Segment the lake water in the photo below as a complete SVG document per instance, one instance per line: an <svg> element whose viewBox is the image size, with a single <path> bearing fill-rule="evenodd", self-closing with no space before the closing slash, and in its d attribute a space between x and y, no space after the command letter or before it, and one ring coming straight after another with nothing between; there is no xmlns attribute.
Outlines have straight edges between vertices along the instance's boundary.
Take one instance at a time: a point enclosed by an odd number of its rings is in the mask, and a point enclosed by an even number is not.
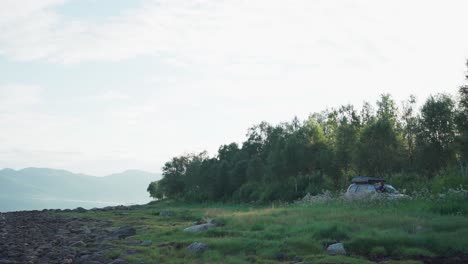
<svg viewBox="0 0 468 264"><path fill-rule="evenodd" d="M70 199L64 200L65 199L42 198L13 199L6 197L0 197L0 212L6 212L28 210L56 209L73 209L78 207L82 207L86 209L97 208L109 206L122 205L145 204L151 201L150 199L146 200L136 201L117 201L113 202L109 201L97 201L75 200Z"/></svg>

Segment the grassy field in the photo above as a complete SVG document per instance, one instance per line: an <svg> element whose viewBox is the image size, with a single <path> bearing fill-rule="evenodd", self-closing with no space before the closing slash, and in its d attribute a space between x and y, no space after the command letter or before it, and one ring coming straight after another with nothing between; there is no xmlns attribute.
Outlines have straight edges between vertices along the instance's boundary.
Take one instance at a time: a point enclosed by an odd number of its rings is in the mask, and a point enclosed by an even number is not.
<svg viewBox="0 0 468 264"><path fill-rule="evenodd" d="M110 221L116 227L131 225L137 229L137 236L114 242L116 249L111 254L113 258L122 257L131 263L222 263L290 263L294 258L313 263L421 263L443 257L457 261L456 257L465 258L468 253L468 207L466 192L459 194L428 198L417 198L399 201L348 202L338 199L328 199L324 201L288 204L252 205L209 204L188 204L168 201L154 202L131 211L86 212L85 216ZM182 232L184 228L191 226L194 222L207 219L216 219L224 225L197 233ZM331 256L326 253L326 246L335 242L342 242L347 250L347 256ZM202 242L209 245L209 250L201 254L190 253L185 248L193 242ZM128 240L152 240L152 245L146 247L142 246L129 245ZM160 216L159 211L174 211L174 216ZM123 256L129 250L136 250L136 254Z"/></svg>

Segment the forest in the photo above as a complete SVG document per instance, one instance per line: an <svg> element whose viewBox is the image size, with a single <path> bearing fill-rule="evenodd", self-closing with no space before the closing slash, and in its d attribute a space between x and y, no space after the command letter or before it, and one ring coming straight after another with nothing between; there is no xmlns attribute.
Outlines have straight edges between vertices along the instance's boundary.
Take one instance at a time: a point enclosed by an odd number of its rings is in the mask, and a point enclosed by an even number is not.
<svg viewBox="0 0 468 264"><path fill-rule="evenodd" d="M440 192L448 188L468 187L468 86L460 86L455 94L436 94L430 96L419 105L414 95L400 103L396 102L390 94L382 94L375 105L365 101L360 109L352 105L345 105L311 114L306 120L295 119L275 125L263 122L249 128L244 142L222 145L215 156L210 156L205 152L183 155L173 158L162 167L163 177L160 181L152 182L147 189L151 196L158 199L168 198L189 201L258 202L281 201L293 201L302 197L308 193L315 195L327 190L334 191L344 191L354 176L372 176L383 177L404 192L421 191Z"/></svg>

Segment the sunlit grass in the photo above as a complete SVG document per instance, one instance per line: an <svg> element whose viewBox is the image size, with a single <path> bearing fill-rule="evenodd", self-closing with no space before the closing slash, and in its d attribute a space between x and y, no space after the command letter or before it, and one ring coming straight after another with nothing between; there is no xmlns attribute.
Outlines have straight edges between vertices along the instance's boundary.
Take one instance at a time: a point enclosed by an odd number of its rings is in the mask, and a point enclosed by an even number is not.
<svg viewBox="0 0 468 264"><path fill-rule="evenodd" d="M202 204L186 204L167 201L151 203L137 210L127 211L94 212L87 212L85 216L110 221L114 227L131 225L137 229L137 234L129 240L152 240L153 244L147 247L126 245L125 241L114 241L118 250L112 253L125 255L126 250L133 249L138 253L124 257L131 263L212 263L278 263L278 255L282 254L288 260L299 257L312 263L371 263L375 259L387 259L386 263L418 263L418 258L459 254L468 254L468 217L459 213L449 214L432 210L434 201L416 200L368 203L357 202L351 203L339 200L314 204L293 204L277 206ZM183 232L184 228L193 225L195 221L203 220L216 219L225 225L198 233ZM326 246L336 242L343 242L349 256L330 256L325 253ZM207 243L210 249L202 254L191 254L184 248L194 241ZM174 215L169 217L159 216L159 212L164 210L173 211ZM464 208L451 201L451 207Z"/></svg>

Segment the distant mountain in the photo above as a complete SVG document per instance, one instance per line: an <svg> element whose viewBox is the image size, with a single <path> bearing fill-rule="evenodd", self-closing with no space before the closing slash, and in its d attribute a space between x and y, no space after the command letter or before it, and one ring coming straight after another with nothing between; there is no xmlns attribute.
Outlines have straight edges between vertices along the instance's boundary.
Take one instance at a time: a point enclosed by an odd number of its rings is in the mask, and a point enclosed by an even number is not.
<svg viewBox="0 0 468 264"><path fill-rule="evenodd" d="M98 177L81 174L76 174L68 171L44 168L28 168L20 170L4 169L0 171L0 211L24 210L50 208L70 208L80 206L87 208L102 206L113 204L125 204L144 203L150 201L146 188L150 182L161 179L161 175L159 174L136 170L129 170L119 173L103 177Z"/></svg>

